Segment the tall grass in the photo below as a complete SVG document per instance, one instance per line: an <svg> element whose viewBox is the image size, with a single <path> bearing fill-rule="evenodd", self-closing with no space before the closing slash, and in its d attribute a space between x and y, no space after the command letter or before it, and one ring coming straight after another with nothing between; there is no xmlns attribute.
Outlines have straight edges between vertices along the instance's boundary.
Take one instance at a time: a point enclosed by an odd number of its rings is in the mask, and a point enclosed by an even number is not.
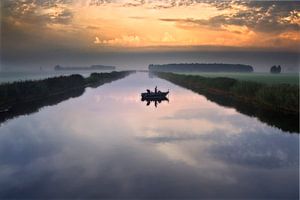
<svg viewBox="0 0 300 200"><path fill-rule="evenodd" d="M200 91L202 90L221 93L225 95L229 95L235 98L245 102L273 110L276 110L282 112L299 113L299 86L295 85L285 84L280 84L270 85L262 83L253 82L247 81L243 81L230 78L212 78L204 77L197 75L186 75L161 72L155 73L160 77L165 79L196 91Z"/></svg>
<svg viewBox="0 0 300 200"><path fill-rule="evenodd" d="M10 83L0 84L0 110L7 108L14 104L40 99L47 98L51 96L61 94L68 91L81 88L85 88L87 86L96 86L118 79L122 78L128 75L131 71L121 71L123 72L100 73L92 73L89 77L85 78L80 75L76 75L64 76L49 78L42 80L38 80L34 81L30 80Z"/></svg>
<svg viewBox="0 0 300 200"><path fill-rule="evenodd" d="M30 81L24 81L2 84L0 86L0 106L5 104L12 103L16 103L20 101L28 100L38 98L45 98L53 94L61 92L65 90L74 88L81 87L85 84L85 78L80 75L73 75L69 76L63 76L34 81L28 80Z"/></svg>
<svg viewBox="0 0 300 200"><path fill-rule="evenodd" d="M271 85L276 84L288 84L299 85L299 74L297 73L283 73L279 74L261 73L256 72L252 73L220 73L222 72L216 73L207 73L203 72L199 73L200 72L196 73L180 73L178 74L192 75L196 75L204 77L212 78L219 77L224 77L231 78L242 81L249 81L254 82L263 83Z"/></svg>

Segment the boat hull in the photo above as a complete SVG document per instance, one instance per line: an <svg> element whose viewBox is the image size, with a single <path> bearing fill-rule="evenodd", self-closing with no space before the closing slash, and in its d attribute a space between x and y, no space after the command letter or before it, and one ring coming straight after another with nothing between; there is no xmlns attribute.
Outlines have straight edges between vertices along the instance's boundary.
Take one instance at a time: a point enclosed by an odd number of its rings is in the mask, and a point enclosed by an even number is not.
<svg viewBox="0 0 300 200"><path fill-rule="evenodd" d="M165 99L169 92L168 90L168 92L164 92L152 93L142 93L141 95L142 99L146 99L155 100Z"/></svg>

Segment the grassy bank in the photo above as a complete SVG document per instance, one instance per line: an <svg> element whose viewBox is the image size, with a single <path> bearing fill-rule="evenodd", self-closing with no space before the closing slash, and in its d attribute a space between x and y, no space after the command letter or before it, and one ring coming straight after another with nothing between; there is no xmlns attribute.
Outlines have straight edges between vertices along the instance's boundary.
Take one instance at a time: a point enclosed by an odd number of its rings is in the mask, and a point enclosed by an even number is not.
<svg viewBox="0 0 300 200"><path fill-rule="evenodd" d="M192 75L197 75L210 78L223 77L231 78L236 79L242 81L249 81L253 82L264 83L269 85L280 84L286 84L299 85L299 74L295 73L283 73L279 74L261 73L223 73L219 72L221 73L181 73L179 74Z"/></svg>
<svg viewBox="0 0 300 200"><path fill-rule="evenodd" d="M222 106L234 108L239 112L248 116L255 117L262 122L266 123L271 126L274 126L284 131L292 133L299 133L299 102L298 104L299 93L298 86L294 85L281 84L277 85L271 85L253 82L241 81L229 78L209 78L198 76L173 74L171 73L156 73L156 75L173 83L191 90L204 96L209 100Z"/></svg>
<svg viewBox="0 0 300 200"><path fill-rule="evenodd" d="M85 78L80 75L76 75L64 76L49 78L43 80L29 81L23 81L10 83L0 84L0 111L11 109L12 107L22 103L27 103L33 101L45 99L55 96L60 95L73 90L83 89L88 86L95 87L118 79L123 78L131 73L131 71L121 71L123 72L100 73L92 73L89 77Z"/></svg>
<svg viewBox="0 0 300 200"><path fill-rule="evenodd" d="M216 93L229 96L243 102L267 109L281 112L299 114L299 86L295 85L285 84L280 84L270 85L262 83L238 80L230 78L220 77L212 78L204 77L197 75L184 75L169 73L155 73L160 77L182 86L193 90L197 92L206 91L204 92Z"/></svg>

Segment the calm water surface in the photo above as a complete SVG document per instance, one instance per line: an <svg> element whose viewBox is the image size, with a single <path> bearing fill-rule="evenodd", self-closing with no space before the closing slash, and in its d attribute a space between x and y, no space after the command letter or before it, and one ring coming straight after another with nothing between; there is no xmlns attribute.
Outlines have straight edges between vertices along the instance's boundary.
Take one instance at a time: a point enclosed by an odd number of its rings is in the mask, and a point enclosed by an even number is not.
<svg viewBox="0 0 300 200"><path fill-rule="evenodd" d="M158 78L149 78L147 73L137 73L118 81L95 88L88 88L82 96L65 101L56 105L42 108L39 112L10 120L0 125L0 197L45 198L63 197L68 198L118 198L123 197L134 198L191 198L195 197L218 198L298 198L299 176L299 135L286 133L262 123L256 119L237 113L234 109L221 107L202 96ZM152 104L146 107L146 102L140 102L140 93L148 88L154 88L156 84L160 90L170 89L169 102L164 101L156 107Z"/></svg>

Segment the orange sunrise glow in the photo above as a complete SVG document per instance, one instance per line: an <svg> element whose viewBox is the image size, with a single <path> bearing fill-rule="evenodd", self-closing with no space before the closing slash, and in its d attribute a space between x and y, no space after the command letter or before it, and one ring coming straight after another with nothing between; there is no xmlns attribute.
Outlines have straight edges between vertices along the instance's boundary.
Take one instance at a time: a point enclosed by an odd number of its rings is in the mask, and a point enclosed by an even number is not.
<svg viewBox="0 0 300 200"><path fill-rule="evenodd" d="M224 1L218 4L213 1L131 1L63 0L42 1L30 0L23 1L5 1L2 6L3 14L2 19L3 27L8 27L7 32L11 29L17 29L28 34L37 35L38 38L47 38L51 40L59 41L66 45L85 47L83 48L120 47L171 46L197 46L202 45L248 47L283 48L297 51L300 39L298 32L300 24L300 13L297 7L291 7L287 9L279 3L275 4L271 2L233 1Z"/></svg>

